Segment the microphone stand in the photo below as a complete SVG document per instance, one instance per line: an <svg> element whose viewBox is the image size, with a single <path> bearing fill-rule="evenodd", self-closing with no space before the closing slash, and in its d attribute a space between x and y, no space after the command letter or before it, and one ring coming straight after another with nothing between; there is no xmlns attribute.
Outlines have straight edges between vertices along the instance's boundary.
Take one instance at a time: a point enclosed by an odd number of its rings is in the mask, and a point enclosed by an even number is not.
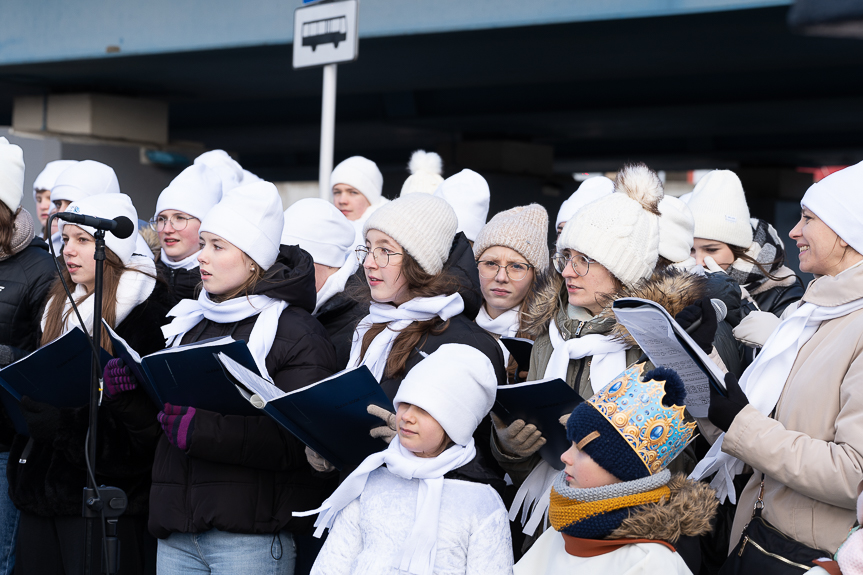
<svg viewBox="0 0 863 575"><path fill-rule="evenodd" d="M95 242L95 284L93 296L94 310L92 338L95 352L91 362L91 380L89 410L89 424L85 452L88 475L88 486L84 489L82 511L86 523L84 563L84 574L94 575L103 572L110 575L118 572L119 564L120 543L117 537L117 527L118 519L127 507L127 495L120 489L115 487L97 486L95 478L95 467L97 447L97 421L102 389L102 371L100 358L96 353L101 349L103 276L105 255L105 231L97 229L94 234ZM93 558L94 547L98 542L103 565L100 571L94 571ZM94 539L94 531L98 521L102 534L101 540Z"/></svg>

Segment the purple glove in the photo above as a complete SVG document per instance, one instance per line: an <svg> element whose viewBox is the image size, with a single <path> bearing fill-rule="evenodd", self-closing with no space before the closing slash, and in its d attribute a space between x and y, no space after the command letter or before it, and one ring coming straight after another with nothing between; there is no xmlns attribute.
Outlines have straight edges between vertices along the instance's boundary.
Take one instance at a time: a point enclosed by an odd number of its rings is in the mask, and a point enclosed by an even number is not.
<svg viewBox="0 0 863 575"><path fill-rule="evenodd" d="M104 395L108 398L112 398L120 393L133 390L137 388L137 381L129 367L125 365L122 359L112 359L106 365L103 376L103 387Z"/></svg>
<svg viewBox="0 0 863 575"><path fill-rule="evenodd" d="M193 407L185 406L175 406L166 403L163 411L159 412L157 418L163 429L170 443L182 450L187 449L194 426L194 416L197 410Z"/></svg>

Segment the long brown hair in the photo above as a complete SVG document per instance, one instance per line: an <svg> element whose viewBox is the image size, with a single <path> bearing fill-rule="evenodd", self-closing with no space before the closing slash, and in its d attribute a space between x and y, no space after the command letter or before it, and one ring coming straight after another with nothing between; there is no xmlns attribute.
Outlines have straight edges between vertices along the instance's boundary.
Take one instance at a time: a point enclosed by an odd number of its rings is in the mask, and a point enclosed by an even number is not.
<svg viewBox="0 0 863 575"><path fill-rule="evenodd" d="M155 277L143 271L130 267L126 267L113 251L106 247L105 251L106 257L104 264L102 304L102 317L112 328L116 328L116 308L117 294L121 275L125 272L133 272ZM59 277L51 287L48 296L48 304L46 322L41 339L40 346L51 342L63 333L63 329L70 314L74 313L70 307L69 311L64 311L67 296ZM106 351L113 354L113 349L107 331L102 329L101 344ZM75 285L67 267L64 266L61 273L70 289L73 290ZM93 294L88 293L74 302L79 305Z"/></svg>
<svg viewBox="0 0 863 575"><path fill-rule="evenodd" d="M385 368L385 376L392 378L404 375L406 362L415 347L421 347L424 340L430 335L440 335L449 327L449 320L434 319L413 322L401 331L394 341ZM457 292L458 286L457 280L448 272L432 275L425 272L412 256L405 252L402 256L401 273L407 281L407 289L412 297L432 297L440 295L451 295ZM363 337L360 356L363 357L374 338L387 327L388 323L377 323L372 325ZM368 285L364 282L365 288L364 292L368 293L368 302L371 297Z"/></svg>
<svg viewBox="0 0 863 575"><path fill-rule="evenodd" d="M4 203L0 201L0 253L12 255L12 241L14 233L14 228L15 220L21 209L20 207L13 213L11 209Z"/></svg>

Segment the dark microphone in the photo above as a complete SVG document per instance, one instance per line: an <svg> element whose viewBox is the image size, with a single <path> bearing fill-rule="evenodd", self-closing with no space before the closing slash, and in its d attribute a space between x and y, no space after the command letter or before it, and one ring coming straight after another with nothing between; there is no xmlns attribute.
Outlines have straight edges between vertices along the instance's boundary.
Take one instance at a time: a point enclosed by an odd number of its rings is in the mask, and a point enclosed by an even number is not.
<svg viewBox="0 0 863 575"><path fill-rule="evenodd" d="M93 228L102 230L109 231L116 237L120 239L128 238L134 231L134 224L130 219L124 216L120 216L114 219L108 219L69 212L60 212L55 215L64 221L75 224L79 224Z"/></svg>

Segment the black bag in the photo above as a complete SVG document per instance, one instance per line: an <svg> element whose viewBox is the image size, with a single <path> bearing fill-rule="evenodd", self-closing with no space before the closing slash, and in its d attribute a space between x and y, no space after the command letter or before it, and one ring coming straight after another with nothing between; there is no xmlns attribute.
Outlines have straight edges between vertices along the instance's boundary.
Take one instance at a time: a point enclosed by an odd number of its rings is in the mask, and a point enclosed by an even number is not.
<svg viewBox="0 0 863 575"><path fill-rule="evenodd" d="M809 547L785 535L762 517L764 478L762 474L761 489L750 522L744 529L740 540L719 571L719 575L795 575L804 573L815 566L813 560L832 557L832 553Z"/></svg>

